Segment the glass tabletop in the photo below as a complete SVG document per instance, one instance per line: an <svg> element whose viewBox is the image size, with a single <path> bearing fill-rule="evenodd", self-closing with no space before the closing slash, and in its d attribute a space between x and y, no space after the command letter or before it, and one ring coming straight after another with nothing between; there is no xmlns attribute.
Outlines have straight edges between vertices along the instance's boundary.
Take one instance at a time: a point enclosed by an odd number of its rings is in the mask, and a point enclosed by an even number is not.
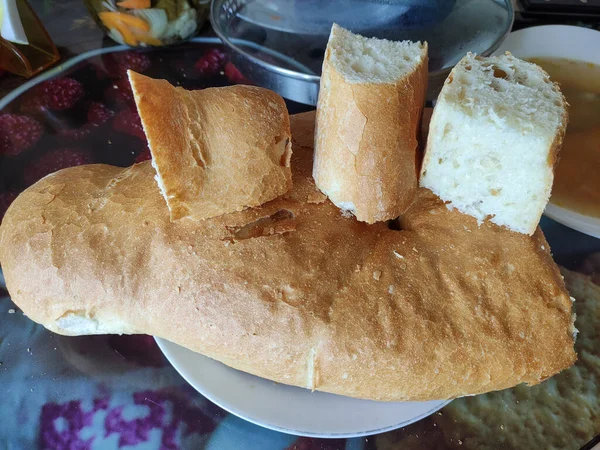
<svg viewBox="0 0 600 450"><path fill-rule="evenodd" d="M25 316L11 301L0 276L0 448L29 449L244 449L405 449L524 448L525 442L511 439L515 432L502 419L502 414L522 414L542 408L525 398L516 409L507 412L508 404L499 408L499 420L491 425L488 417L463 414L470 398L456 400L436 414L402 429L365 438L327 440L297 437L261 428L223 411L191 388L168 363L150 336L98 336L66 337L51 333ZM129 67L153 77L163 78L189 89L226 85L244 81L243 76L227 58L218 40L202 38L181 46L148 52L129 51L121 47L101 48L84 54L30 82L24 84L0 100L0 120L23 115L28 137L0 155L0 218L12 199L23 189L48 173L70 165L97 162L126 166L150 157L123 73ZM600 242L543 217L542 226L558 264L590 275L595 283L600 284ZM559 437L565 448L578 449L594 436L587 431ZM477 438L482 426L495 438L482 445ZM306 110L305 106L288 102L290 113ZM585 411L575 411L572 420L577 422ZM523 421L535 421L539 416L523 416ZM57 94L48 104L48 92Z"/></svg>

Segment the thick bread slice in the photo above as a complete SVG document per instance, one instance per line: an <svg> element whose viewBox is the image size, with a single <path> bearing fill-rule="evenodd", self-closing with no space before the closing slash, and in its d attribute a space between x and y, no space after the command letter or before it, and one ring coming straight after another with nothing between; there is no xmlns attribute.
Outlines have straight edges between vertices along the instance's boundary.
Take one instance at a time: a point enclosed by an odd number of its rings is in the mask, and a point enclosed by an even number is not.
<svg viewBox="0 0 600 450"><path fill-rule="evenodd" d="M157 173L156 179L169 208L172 221L183 218L205 219L259 205L286 193L291 187L291 138L288 112L282 98L270 90L249 86L234 86L191 91L172 86L166 80L156 80L128 71L129 77L137 106L152 155L152 161Z"/></svg>
<svg viewBox="0 0 600 450"><path fill-rule="evenodd" d="M392 219L403 213L413 200L417 187L417 157L419 126L426 93L428 69L427 43L397 42L366 38L352 33L334 24L325 54L317 110L317 127L315 135L315 154L313 174L318 188L338 207L355 215L358 220L370 223Z"/></svg>
<svg viewBox="0 0 600 450"><path fill-rule="evenodd" d="M432 116L419 185L430 189L453 207L482 221L488 217L495 223L525 234L533 234L550 195L553 179L553 170L567 125L566 102L558 87L539 66L518 59L509 54L502 56L482 58L469 53L458 63L445 82Z"/></svg>
<svg viewBox="0 0 600 450"><path fill-rule="evenodd" d="M0 228L0 259L11 297L29 317L56 332L68 335L103 333L144 333L160 336L245 371L283 383L345 395L380 400L424 400L449 398L509 387L521 382L536 384L574 363L571 303L541 230L529 237L486 223L479 228L474 218L449 210L430 191L422 189L402 220L403 231L392 230L382 223L370 226L345 216L316 189L310 177L312 149L298 145L312 135L312 123L305 114L294 125L294 187L285 198L280 198L259 207L203 221L170 221L168 211L153 179L154 171L147 162L126 169L102 165L80 166L50 175L21 194L9 209Z"/></svg>

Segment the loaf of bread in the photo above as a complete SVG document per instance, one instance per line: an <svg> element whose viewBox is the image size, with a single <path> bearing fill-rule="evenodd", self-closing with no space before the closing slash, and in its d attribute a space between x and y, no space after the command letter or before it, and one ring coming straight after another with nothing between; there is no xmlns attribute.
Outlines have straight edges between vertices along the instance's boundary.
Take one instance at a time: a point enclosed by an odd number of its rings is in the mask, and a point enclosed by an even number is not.
<svg viewBox="0 0 600 450"><path fill-rule="evenodd" d="M486 222L478 227L475 219L449 209L429 191L422 188L400 222L401 230L390 229L385 223L368 225L345 216L317 190L311 177L312 149L302 145L312 141L313 115L294 116L293 189L286 195L255 208L202 221L170 221L169 212L153 178L155 173L149 162L126 168L96 165L65 169L43 179L22 193L9 208L0 229L0 260L12 299L31 318L55 332L67 335L106 333L145 333L163 337L235 368L282 383L355 397L379 400L418 400L445 399L506 388L521 383L536 384L574 363L572 304L541 230L528 237Z"/></svg>
<svg viewBox="0 0 600 450"><path fill-rule="evenodd" d="M327 47L323 66L317 112L317 121L315 137L315 153L313 175L317 186L338 207L355 215L358 220L370 223L396 218L411 204L417 189L417 158L419 126L426 93L428 73L427 43L395 42L356 35L334 24Z"/></svg>
<svg viewBox="0 0 600 450"><path fill-rule="evenodd" d="M272 91L257 87L240 85L191 91L170 85L166 80L157 80L129 71L129 78L138 110L152 155L152 162L156 170L156 179L169 208L172 221L182 218L204 219L262 204L287 192L291 187L291 141L289 117L284 100Z"/></svg>
<svg viewBox="0 0 600 450"><path fill-rule="evenodd" d="M476 218L480 222L487 218L496 224L530 235L534 233L549 198L553 181L553 170L567 125L566 101L557 86L539 66L518 59L509 54L502 56L484 58L468 53L454 68L444 84L433 113L419 185L430 189L453 207Z"/></svg>

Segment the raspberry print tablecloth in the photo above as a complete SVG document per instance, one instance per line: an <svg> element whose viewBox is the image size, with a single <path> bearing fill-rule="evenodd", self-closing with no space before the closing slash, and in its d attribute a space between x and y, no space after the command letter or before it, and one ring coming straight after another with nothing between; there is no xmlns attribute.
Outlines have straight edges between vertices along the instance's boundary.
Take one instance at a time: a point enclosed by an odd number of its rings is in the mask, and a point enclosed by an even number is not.
<svg viewBox="0 0 600 450"><path fill-rule="evenodd" d="M167 362L150 336L111 336L63 337L49 332L26 317L11 301L0 278L0 449L91 449L153 450L158 449L276 449L315 450L429 449L462 448L468 441L468 435L453 441L436 420L444 411L401 430L367 438L323 440L296 437L261 428L229 414L211 403L190 387ZM48 173L68 166L96 162L127 166L150 156L124 73L130 68L190 89L244 82L243 76L228 60L215 39L152 52L108 51L51 73L50 77L8 100L0 111L0 218L18 193ZM589 253L600 251L600 242L544 219L542 225L558 262L571 268L579 268ZM289 103L290 113L300 112L304 107ZM572 449L584 444L574 439Z"/></svg>

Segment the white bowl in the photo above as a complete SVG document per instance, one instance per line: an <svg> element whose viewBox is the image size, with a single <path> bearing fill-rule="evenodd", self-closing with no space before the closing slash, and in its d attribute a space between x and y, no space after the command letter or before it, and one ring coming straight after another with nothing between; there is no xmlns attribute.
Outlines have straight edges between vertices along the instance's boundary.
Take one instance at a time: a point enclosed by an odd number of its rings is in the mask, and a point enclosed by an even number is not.
<svg viewBox="0 0 600 450"><path fill-rule="evenodd" d="M600 32L595 30L581 27L562 25L546 25L522 29L510 33L493 54L498 55L508 51L520 58L544 57L566 58L591 62L600 65Z"/></svg>
<svg viewBox="0 0 600 450"><path fill-rule="evenodd" d="M561 25L548 25L522 29L511 33L495 52L496 56L507 51L520 58L526 59L535 57L550 58L565 58L589 62L600 65L600 31L580 27ZM573 211L549 203L544 214L548 217L573 229L600 239L600 219L579 214Z"/></svg>

